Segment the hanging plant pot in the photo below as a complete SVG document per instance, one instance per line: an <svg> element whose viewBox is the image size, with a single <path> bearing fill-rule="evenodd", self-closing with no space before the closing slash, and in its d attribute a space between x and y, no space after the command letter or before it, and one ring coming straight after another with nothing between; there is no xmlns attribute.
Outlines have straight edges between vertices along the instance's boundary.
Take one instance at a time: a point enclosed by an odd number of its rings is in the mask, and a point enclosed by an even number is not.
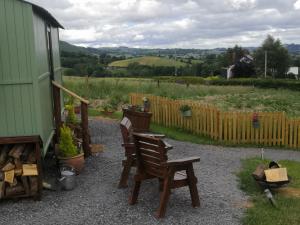
<svg viewBox="0 0 300 225"><path fill-rule="evenodd" d="M182 116L185 117L191 117L192 115L191 107L188 105L182 105L179 110L180 110Z"/></svg>
<svg viewBox="0 0 300 225"><path fill-rule="evenodd" d="M181 113L183 117L191 117L192 115L192 111L190 110L186 110L188 111L182 111Z"/></svg>

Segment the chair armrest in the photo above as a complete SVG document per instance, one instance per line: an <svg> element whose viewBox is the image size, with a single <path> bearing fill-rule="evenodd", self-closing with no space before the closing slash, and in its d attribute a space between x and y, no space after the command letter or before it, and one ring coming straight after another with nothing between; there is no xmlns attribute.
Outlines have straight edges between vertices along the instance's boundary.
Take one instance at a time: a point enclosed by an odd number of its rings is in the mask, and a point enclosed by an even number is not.
<svg viewBox="0 0 300 225"><path fill-rule="evenodd" d="M135 147L135 144L133 143L124 143L123 142L122 147L126 147L124 148L129 147Z"/></svg>
<svg viewBox="0 0 300 225"><path fill-rule="evenodd" d="M200 160L200 158L198 157L190 157L186 158L173 160L170 160L165 163L163 163L167 166L172 166L183 165L190 164L195 162L199 162Z"/></svg>
<svg viewBox="0 0 300 225"><path fill-rule="evenodd" d="M160 134L150 133L138 133L139 135L148 136L156 138L163 138L166 136L164 134Z"/></svg>

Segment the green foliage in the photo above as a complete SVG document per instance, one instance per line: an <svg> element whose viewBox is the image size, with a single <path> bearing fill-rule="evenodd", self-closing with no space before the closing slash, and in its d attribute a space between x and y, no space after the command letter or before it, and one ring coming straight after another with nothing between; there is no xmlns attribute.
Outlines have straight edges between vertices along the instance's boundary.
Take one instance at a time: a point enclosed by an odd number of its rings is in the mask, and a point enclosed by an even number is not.
<svg viewBox="0 0 300 225"><path fill-rule="evenodd" d="M63 157L72 157L78 155L79 152L73 142L73 138L71 129L68 127L64 125L63 125L60 130L60 137L59 150L59 154Z"/></svg>
<svg viewBox="0 0 300 225"><path fill-rule="evenodd" d="M300 204L300 198L286 197L279 194L275 194L274 197L278 206L278 210L273 207L257 185L251 175L254 170L259 163L267 163L267 161L262 161L257 158L250 159L242 160L243 168L238 174L241 189L251 196L251 200L255 206L246 209L246 215L243 219L243 224L248 225L263 225L267 224L278 225L282 225L286 224L293 225L298 225L300 221L300 216L299 212ZM300 168L300 163L298 162L285 160L279 162L282 166L287 168L288 173L292 178L292 183L288 186L295 188L300 188L300 176L299 172Z"/></svg>
<svg viewBox="0 0 300 225"><path fill-rule="evenodd" d="M75 114L74 110L74 106L72 105L66 105L65 108L67 111L67 115L66 122L67 124L71 124L75 125L78 124L78 121Z"/></svg>
<svg viewBox="0 0 300 225"><path fill-rule="evenodd" d="M288 51L283 45L279 39L275 40L271 35L268 35L261 47L256 50L254 55L256 68L257 68L257 72L260 74L264 74L265 64L265 52L267 52L267 68L268 66L267 74L272 76L273 78L277 78L284 77L286 73L288 70L290 63L290 57Z"/></svg>
<svg viewBox="0 0 300 225"><path fill-rule="evenodd" d="M191 110L191 107L188 105L182 105L181 107L180 105L180 110L181 112L185 112Z"/></svg>
<svg viewBox="0 0 300 225"><path fill-rule="evenodd" d="M176 140L194 143L199 144L218 144L218 142L210 138L203 136L193 134L184 130L180 128L169 127L165 127L160 125L151 123L150 130L155 133L159 133L164 134L169 138L175 139Z"/></svg>
<svg viewBox="0 0 300 225"><path fill-rule="evenodd" d="M208 79L193 77L186 77L190 82L190 86L185 85L185 79L181 77L177 79L182 79L183 84L168 81L177 77L165 77L165 79L160 79L160 84L158 88L156 80L144 79L126 78L122 79L104 78L91 78L90 87L90 95L91 99L102 99L108 101L114 95L122 96L124 104L129 102L129 93L140 93L151 94L176 99L189 99L198 101L207 104L213 104L222 110L237 111L285 111L291 117L300 117L300 102L299 100L300 82L270 79L271 80L247 79L238 79L226 80L212 77ZM84 79L66 77L64 85L71 90L81 95L85 93L83 88L84 84ZM278 87L273 84L292 89L291 90L263 88L265 84L269 87ZM211 84L209 85L196 84L201 82Z"/></svg>
<svg viewBox="0 0 300 225"><path fill-rule="evenodd" d="M237 78L233 79L228 79L230 80L223 79L219 79L208 82L208 84L213 85L217 85L238 86L236 85L243 86L254 86L260 88L281 88L288 89L294 91L300 91L300 81L284 79L267 79L247 78Z"/></svg>
<svg viewBox="0 0 300 225"><path fill-rule="evenodd" d="M170 67L182 67L186 66L186 63L185 63L171 59L161 57L147 56L143 56L145 57L140 57L129 59L118 61L113 62L109 64L109 66L114 67L127 67L131 64L137 63L136 64L147 66Z"/></svg>

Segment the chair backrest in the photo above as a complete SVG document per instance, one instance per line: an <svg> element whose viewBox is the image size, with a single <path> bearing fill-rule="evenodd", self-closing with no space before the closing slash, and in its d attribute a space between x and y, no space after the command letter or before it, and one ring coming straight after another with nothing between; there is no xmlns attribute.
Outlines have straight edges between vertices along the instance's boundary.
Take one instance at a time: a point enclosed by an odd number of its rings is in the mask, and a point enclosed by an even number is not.
<svg viewBox="0 0 300 225"><path fill-rule="evenodd" d="M133 132L132 125L131 121L126 117L124 117L120 123L121 133L122 133L123 141L124 144L128 143L132 143L133 142L132 133Z"/></svg>
<svg viewBox="0 0 300 225"><path fill-rule="evenodd" d="M138 168L144 173L158 177L164 177L165 170L166 168L161 164L168 160L166 147L165 143L161 139L134 133L133 136L135 144L136 149L136 153L138 164Z"/></svg>

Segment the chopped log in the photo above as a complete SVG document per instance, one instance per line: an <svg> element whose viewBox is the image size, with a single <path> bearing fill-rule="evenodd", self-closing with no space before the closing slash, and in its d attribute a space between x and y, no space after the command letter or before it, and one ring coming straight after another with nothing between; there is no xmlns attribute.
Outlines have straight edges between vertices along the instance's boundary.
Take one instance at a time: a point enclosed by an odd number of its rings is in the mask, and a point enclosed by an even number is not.
<svg viewBox="0 0 300 225"><path fill-rule="evenodd" d="M1 168L6 164L7 160L8 153L10 150L9 145L4 145L1 150L0 155L0 168Z"/></svg>
<svg viewBox="0 0 300 225"><path fill-rule="evenodd" d="M15 176L21 176L23 172L22 168L20 169L15 169L14 172Z"/></svg>
<svg viewBox="0 0 300 225"><path fill-rule="evenodd" d="M23 165L20 159L16 158L14 159L15 169L22 169L22 165Z"/></svg>
<svg viewBox="0 0 300 225"><path fill-rule="evenodd" d="M265 172L264 172L267 168L267 166L263 164L259 164L256 168L256 170L252 173L252 177L253 176L255 180L265 180Z"/></svg>
<svg viewBox="0 0 300 225"><path fill-rule="evenodd" d="M18 183L17 178L16 180L15 176L12 183L9 183L10 188L11 187L15 187Z"/></svg>
<svg viewBox="0 0 300 225"><path fill-rule="evenodd" d="M9 162L2 168L2 171L6 172L7 171L13 170L15 167L15 165L13 163Z"/></svg>
<svg viewBox="0 0 300 225"><path fill-rule="evenodd" d="M20 158L22 162L27 162L29 154L34 151L33 146L31 144L27 144L25 148L22 153L21 157Z"/></svg>
<svg viewBox="0 0 300 225"><path fill-rule="evenodd" d="M25 193L28 195L30 195L30 188L29 184L28 177L23 177L22 175L21 179L23 186L25 190Z"/></svg>
<svg viewBox="0 0 300 225"><path fill-rule="evenodd" d="M36 158L35 152L33 151L29 153L26 163L31 164L36 163L37 159Z"/></svg>
<svg viewBox="0 0 300 225"><path fill-rule="evenodd" d="M12 187L6 187L5 193L5 197L11 197L23 194L25 194L25 190L21 183L18 183L16 186Z"/></svg>
<svg viewBox="0 0 300 225"><path fill-rule="evenodd" d="M4 181L0 181L0 199L4 198L5 192L5 182Z"/></svg>
<svg viewBox="0 0 300 225"><path fill-rule="evenodd" d="M10 171L5 171L4 175L5 173L5 176L4 181L10 184L13 184L14 182L14 178L15 180L14 175L14 170L8 170Z"/></svg>
<svg viewBox="0 0 300 225"><path fill-rule="evenodd" d="M29 177L30 189L30 193L31 195L35 195L38 191L38 177L36 176L29 176L28 179Z"/></svg>
<svg viewBox="0 0 300 225"><path fill-rule="evenodd" d="M277 182L288 181L289 179L288 180L287 169L285 168L277 168L273 169L268 169L264 171L266 175L266 178L267 182Z"/></svg>
<svg viewBox="0 0 300 225"><path fill-rule="evenodd" d="M37 164L23 164L23 176L36 176L38 175Z"/></svg>
<svg viewBox="0 0 300 225"><path fill-rule="evenodd" d="M15 158L19 159L25 147L25 144L20 144L16 145L10 150L9 155L10 156L14 158Z"/></svg>

